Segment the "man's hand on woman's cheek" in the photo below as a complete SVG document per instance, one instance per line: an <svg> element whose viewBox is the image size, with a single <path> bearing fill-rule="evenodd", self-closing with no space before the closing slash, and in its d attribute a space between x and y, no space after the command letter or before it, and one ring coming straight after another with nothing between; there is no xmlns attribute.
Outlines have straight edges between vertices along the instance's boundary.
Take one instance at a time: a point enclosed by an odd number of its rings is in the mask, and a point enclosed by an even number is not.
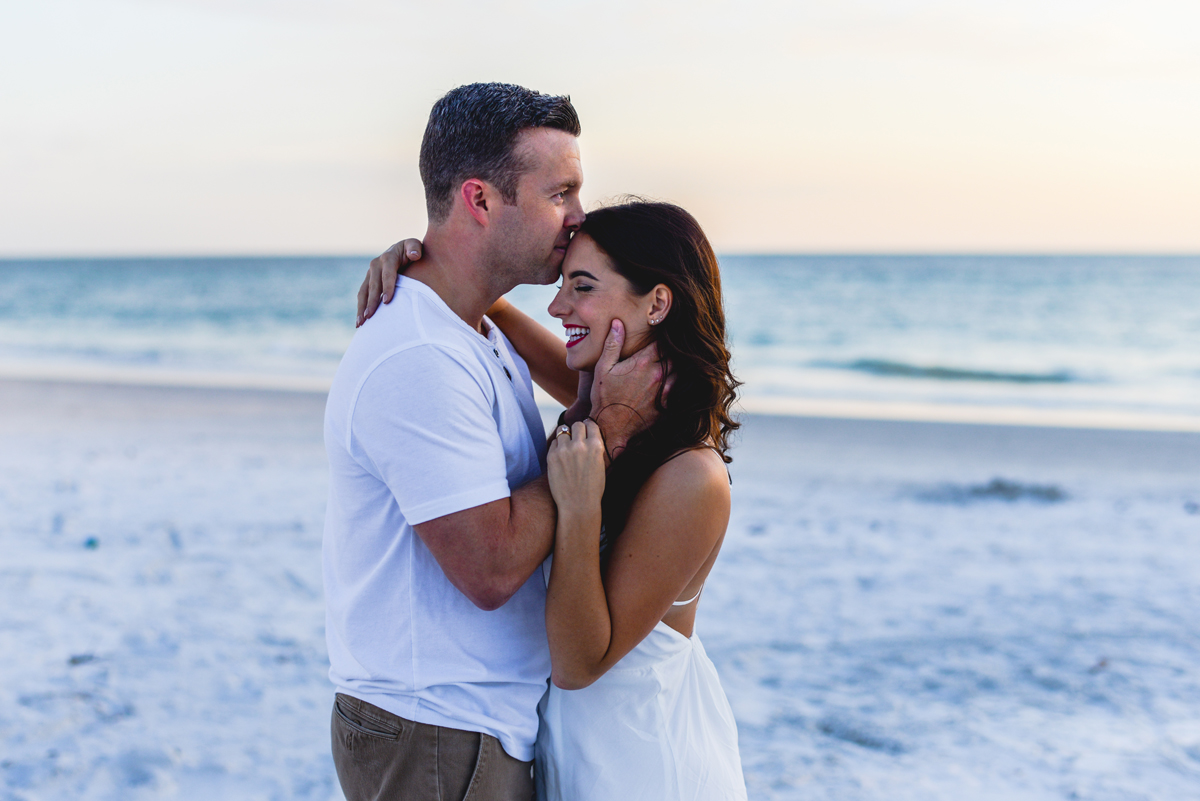
<svg viewBox="0 0 1200 801"><path fill-rule="evenodd" d="M623 361L619 358L625 335L624 325L620 320L614 319L600 358L595 368L591 391L591 417L599 424L605 440L608 458L613 458L625 447L630 439L653 424L658 415L656 400L665 377L665 371L656 346L653 342Z"/></svg>
<svg viewBox="0 0 1200 801"><path fill-rule="evenodd" d="M356 329L374 314L381 302L388 303L393 297L398 275L404 271L410 264L421 258L423 250L421 240L410 238L394 244L378 257L372 260L358 294L358 307L356 319Z"/></svg>

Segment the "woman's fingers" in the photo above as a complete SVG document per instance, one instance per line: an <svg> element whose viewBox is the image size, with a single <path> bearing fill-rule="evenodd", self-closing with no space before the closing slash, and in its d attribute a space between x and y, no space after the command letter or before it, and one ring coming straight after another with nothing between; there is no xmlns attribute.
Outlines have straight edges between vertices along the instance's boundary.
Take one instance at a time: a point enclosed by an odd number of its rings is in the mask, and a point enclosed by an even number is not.
<svg viewBox="0 0 1200 801"><path fill-rule="evenodd" d="M399 275L411 264L423 257L423 245L419 239L409 238L396 243L379 256L372 260L359 293L356 325L360 325L373 315L381 303L387 304L392 300Z"/></svg>
<svg viewBox="0 0 1200 801"><path fill-rule="evenodd" d="M358 292L356 322L356 328L361 326L365 320L364 312L367 304L367 299L369 287L369 272L368 277L365 279Z"/></svg>
<svg viewBox="0 0 1200 801"><path fill-rule="evenodd" d="M560 511L597 508L602 498L605 483L604 464L604 447L599 427L594 421L587 419L568 426L560 425L556 429L549 445L547 457L548 473L551 492Z"/></svg>
<svg viewBox="0 0 1200 801"><path fill-rule="evenodd" d="M408 256L404 241L392 246L381 258L380 281L378 296L381 303L389 303L393 295L398 275L402 268L401 259L407 267Z"/></svg>
<svg viewBox="0 0 1200 801"><path fill-rule="evenodd" d="M371 261L359 297L359 317L364 321L372 316L379 306L382 268L382 260L386 257L387 252Z"/></svg>
<svg viewBox="0 0 1200 801"><path fill-rule="evenodd" d="M594 455L593 451L603 454L604 443L601 431L597 423L588 418L570 426L561 425L555 430L549 445L548 453L556 453L560 459L579 458L584 463Z"/></svg>
<svg viewBox="0 0 1200 801"><path fill-rule="evenodd" d="M382 303L386 304L391 302L399 274L403 272L414 262L421 258L423 251L422 243L418 239L410 238L397 243L390 248L382 262L380 299Z"/></svg>

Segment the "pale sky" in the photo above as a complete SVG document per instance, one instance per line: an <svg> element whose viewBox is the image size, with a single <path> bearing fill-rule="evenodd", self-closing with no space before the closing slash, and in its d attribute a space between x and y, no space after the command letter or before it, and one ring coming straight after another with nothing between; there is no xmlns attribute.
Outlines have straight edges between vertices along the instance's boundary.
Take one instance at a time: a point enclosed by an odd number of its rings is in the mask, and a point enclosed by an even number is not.
<svg viewBox="0 0 1200 801"><path fill-rule="evenodd" d="M0 256L51 255L374 253L401 237L423 233L426 222L416 155L430 105L449 88L472 81L503 80L572 97L581 116L586 205L626 192L675 201L695 213L720 252L1200 252L1200 3L1168 0L917 0L810 2L676 0L519 0L445 3L372 0L0 0Z"/></svg>

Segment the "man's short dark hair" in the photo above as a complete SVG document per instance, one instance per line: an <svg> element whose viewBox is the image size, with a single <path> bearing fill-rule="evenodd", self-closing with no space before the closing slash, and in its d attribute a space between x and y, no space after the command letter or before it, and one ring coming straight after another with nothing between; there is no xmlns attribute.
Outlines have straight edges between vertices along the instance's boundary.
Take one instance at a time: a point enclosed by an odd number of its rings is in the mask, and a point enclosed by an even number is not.
<svg viewBox="0 0 1200 801"><path fill-rule="evenodd" d="M425 191L430 222L442 222L449 216L455 192L466 179L479 178L496 186L506 204L516 204L518 178L528 167L514 151L517 136L522 130L539 127L553 128L576 136L580 134L580 123L569 97L545 95L516 85L499 83L476 83L453 89L434 104L424 135L420 153L420 172Z"/></svg>

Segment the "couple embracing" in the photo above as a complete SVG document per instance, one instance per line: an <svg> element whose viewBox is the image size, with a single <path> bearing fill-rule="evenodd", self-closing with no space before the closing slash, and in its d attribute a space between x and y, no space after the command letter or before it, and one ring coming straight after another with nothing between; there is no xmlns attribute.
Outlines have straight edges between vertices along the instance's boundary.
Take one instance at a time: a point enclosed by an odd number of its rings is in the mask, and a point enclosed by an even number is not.
<svg viewBox="0 0 1200 801"><path fill-rule="evenodd" d="M717 262L696 220L674 205L639 202L582 212L579 121L569 100L503 84L475 84L450 91L432 109L419 156L430 221L423 242L405 240L374 261L360 297L359 328L337 371L326 408L325 437L331 471L323 554L331 678L337 689L332 718L333 757L346 799L614 800L745 799L735 724L715 671L693 629L701 591L721 546L729 516L728 436L737 426L728 413L738 385L730 371ZM502 298L519 283L543 284L563 281L549 311L566 327L567 344ZM534 381L568 408L548 444L532 392Z"/></svg>

